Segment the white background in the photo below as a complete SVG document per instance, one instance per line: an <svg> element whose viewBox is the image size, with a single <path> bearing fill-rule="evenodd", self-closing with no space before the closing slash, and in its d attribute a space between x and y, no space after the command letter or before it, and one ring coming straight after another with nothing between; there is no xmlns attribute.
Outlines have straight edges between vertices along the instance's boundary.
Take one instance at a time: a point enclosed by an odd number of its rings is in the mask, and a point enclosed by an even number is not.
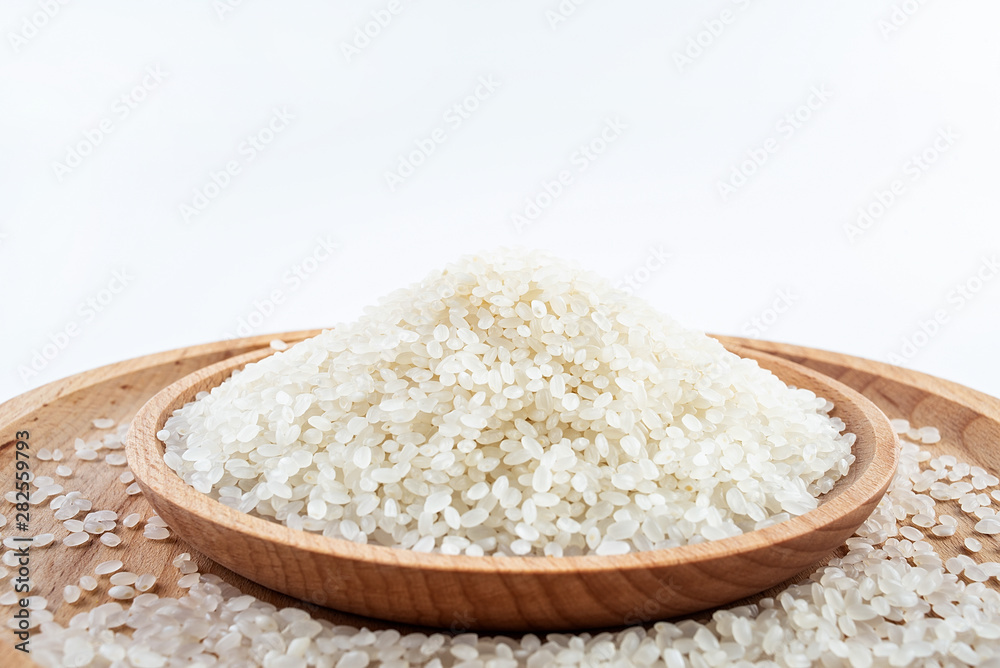
<svg viewBox="0 0 1000 668"><path fill-rule="evenodd" d="M253 334L326 326L355 318L365 304L462 254L502 245L548 248L617 280L641 280L640 294L691 328L746 335L755 317L770 321L758 336L885 360L894 353L908 365L999 396L1000 282L983 263L1000 251L997 149L1000 145L1000 6L989 0L808 3L775 0L692 2L586 0L564 18L558 2L402 1L386 22L388 2L181 2L7 0L0 9L0 308L3 337L0 400L78 371L138 355L225 338L251 317ZM573 181L519 232L511 219L563 169ZM385 176L438 127L445 137L404 182L391 189ZM627 127L581 172L578 149L596 138L609 119ZM450 107L474 94L481 76L500 82L459 125L447 120ZM719 185L772 138L772 153L726 198ZM846 230L896 179L901 193L866 230ZM266 129L277 107L295 117L249 160L247 138ZM224 189L213 191L211 177L233 160L241 168ZM335 240L337 254L311 264L318 238ZM652 247L671 255L663 269L644 272ZM252 314L277 289L283 299L266 317ZM207 186L212 196L203 211L182 213ZM768 310L784 291L792 305L776 318ZM920 328L938 310L943 322L925 337ZM916 171L912 159L926 151L935 162ZM297 267L314 269L305 281L286 280ZM123 269L126 286L101 294ZM966 284L979 290L968 301L953 290ZM104 298L99 314L80 304ZM354 40L366 24L375 37ZM790 132L787 114L803 117ZM369 24L374 10L388 25Z"/></svg>

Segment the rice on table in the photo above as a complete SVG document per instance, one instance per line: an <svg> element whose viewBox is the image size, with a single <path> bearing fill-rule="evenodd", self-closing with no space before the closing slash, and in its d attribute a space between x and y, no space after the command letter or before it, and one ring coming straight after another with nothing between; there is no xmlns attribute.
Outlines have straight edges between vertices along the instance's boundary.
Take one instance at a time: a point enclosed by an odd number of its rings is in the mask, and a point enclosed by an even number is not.
<svg viewBox="0 0 1000 668"><path fill-rule="evenodd" d="M891 486L874 513L847 542L844 553L803 581L757 603L713 612L710 618L663 621L615 632L527 634L519 638L462 632L460 619L450 633L399 632L333 624L295 606L282 609L244 593L212 574L201 574L190 554L182 552L172 560L184 595L176 597L156 594L156 576L123 571L120 559L97 564L100 581L88 573L63 589L62 605L80 610L65 626L55 621L50 610L61 604L32 596L32 618L39 626L31 657L42 666L131 666L151 668L198 665L282 668L386 666L541 668L551 665L676 668L687 666L929 666L995 665L1000 658L1000 562L976 558L985 545L995 546L995 538L974 528L963 544L969 554L946 557L949 548L935 530L961 523L969 528L997 515L991 503L1000 500L1000 481L994 473L933 450L941 437L934 427L913 428L906 419L892 421L901 441L899 466ZM642 606L622 621L632 624L651 621ZM125 555L131 566L141 566L149 557L141 550ZM134 586L116 585L110 580L124 574L136 578ZM12 591L0 596L0 605L15 604L18 595ZM48 504L65 508L69 502L61 495ZM90 502L74 496L78 513ZM33 483L36 487L47 484L39 475ZM956 506L958 520L945 512ZM84 461L81 468L100 464Z"/></svg>
<svg viewBox="0 0 1000 668"><path fill-rule="evenodd" d="M612 288L606 280L539 252L468 256L408 288L394 292L353 323L336 327L251 365L172 415L159 435L166 445L165 461L190 485L234 508L327 536L421 551L473 555L607 555L677 546L736 535L809 512L851 465L853 437L840 419L828 416L833 404L806 390L790 388L753 361L740 358L704 334L684 329L644 302Z"/></svg>

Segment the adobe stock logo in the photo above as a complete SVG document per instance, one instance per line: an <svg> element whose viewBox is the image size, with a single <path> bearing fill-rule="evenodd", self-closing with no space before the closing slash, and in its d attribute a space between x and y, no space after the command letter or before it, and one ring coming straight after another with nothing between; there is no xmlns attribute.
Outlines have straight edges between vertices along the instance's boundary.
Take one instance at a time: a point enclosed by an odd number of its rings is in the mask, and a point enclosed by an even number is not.
<svg viewBox="0 0 1000 668"><path fill-rule="evenodd" d="M230 339L249 336L257 332L283 304L326 264L340 249L340 244L336 242L331 234L317 236L306 254L290 266L282 275L280 284L273 286L265 295L253 300L248 311L240 315L234 329L225 333L225 338Z"/></svg>
<svg viewBox="0 0 1000 668"><path fill-rule="evenodd" d="M340 45L341 52L345 59L349 63L364 50L370 46L394 20L402 11L404 7L400 0L390 0L384 8L372 10L370 14L371 18L361 25L357 26L350 41L342 41Z"/></svg>
<svg viewBox="0 0 1000 668"><path fill-rule="evenodd" d="M629 295L634 295L658 272L667 266L672 255L664 249L663 245L649 246L647 254L643 261L633 269L625 273L614 285L616 289L621 290Z"/></svg>
<svg viewBox="0 0 1000 668"><path fill-rule="evenodd" d="M243 4L244 0L214 0L213 7L219 20L222 21L226 19L228 15L235 11Z"/></svg>
<svg viewBox="0 0 1000 668"><path fill-rule="evenodd" d="M910 190L911 184L916 184L938 161L946 153L956 144L960 136L951 126L939 129L933 141L923 149L913 154L903 163L898 176L888 183L886 188L876 188L869 201L858 208L855 220L844 224L843 229L849 242L853 244L886 216L889 212Z"/></svg>
<svg viewBox="0 0 1000 668"><path fill-rule="evenodd" d="M398 154L396 169L384 171L384 179L390 191L394 192L423 165L436 150L448 140L450 136L464 125L481 106L485 102L492 97L501 86L501 82L493 75L479 76L476 87L458 102L449 107L442 116L443 124L436 127L424 137L413 140L414 148L406 153Z"/></svg>
<svg viewBox="0 0 1000 668"><path fill-rule="evenodd" d="M577 11L579 7L588 0L561 0L556 7L545 11L545 17L553 31L557 30L560 26L571 18Z"/></svg>
<svg viewBox="0 0 1000 668"><path fill-rule="evenodd" d="M520 233L539 220L542 216L576 181L573 170L566 168L559 170L551 180L544 178L534 193L526 199L523 207L510 214L510 220L516 232ZM594 162L607 152L612 145L618 141L623 133L630 126L625 122L617 116L605 119L603 127L598 134L577 147L569 157L569 162L578 174L588 170Z"/></svg>
<svg viewBox="0 0 1000 668"><path fill-rule="evenodd" d="M23 18L19 32L8 32L8 40L14 53L19 53L28 42L38 36L44 27L61 12L63 6L68 4L70 0L39 0L38 5L40 9Z"/></svg>
<svg viewBox="0 0 1000 668"><path fill-rule="evenodd" d="M953 285L945 297L945 303L934 310L929 318L921 319L909 334L903 337L898 348L887 354L886 361L897 366L904 366L913 359L937 337L952 321L953 317L968 306L986 287L995 278L1000 274L1000 264L996 253L988 257L983 257L974 271L963 280Z"/></svg>
<svg viewBox="0 0 1000 668"><path fill-rule="evenodd" d="M727 202L739 189L744 187L769 161L787 143L827 104L832 97L832 93L824 83L818 86L812 86L804 102L782 116L775 124L776 136L767 137L759 146L748 149L745 158L733 167L727 180L717 180L717 189L723 201Z"/></svg>
<svg viewBox="0 0 1000 668"><path fill-rule="evenodd" d="M927 0L904 0L903 2L893 5L888 17L878 21L877 26L883 38L887 40L896 32L905 26L919 11L922 7L926 4Z"/></svg>
<svg viewBox="0 0 1000 668"><path fill-rule="evenodd" d="M684 48L673 51L673 59L678 72L682 74L708 51L712 48L727 30L729 26L736 22L740 15L750 7L753 0L732 0L732 4L736 6L736 10L725 8L721 10L717 16L702 21L702 29L688 38Z"/></svg>
<svg viewBox="0 0 1000 668"><path fill-rule="evenodd" d="M31 351L29 363L17 366L17 372L22 382L26 384L46 369L68 347L72 340L81 335L91 323L95 321L101 313L105 312L125 289L133 283L134 277L126 267L114 271L104 287L80 302L74 317L69 319L57 330L48 334L46 343Z"/></svg>
<svg viewBox="0 0 1000 668"><path fill-rule="evenodd" d="M169 73L162 70L158 63L145 68L142 78L126 92L121 95L111 104L110 112L93 126L84 130L82 139L68 145L62 162L56 161L52 163L53 172L60 183L83 163L123 122L131 116L168 77Z"/></svg>
<svg viewBox="0 0 1000 668"><path fill-rule="evenodd" d="M744 322L740 332L747 338L759 338L778 322L798 302L799 298L790 288L783 288L776 291L772 300L768 306L763 309L756 315Z"/></svg>
<svg viewBox="0 0 1000 668"><path fill-rule="evenodd" d="M272 111L272 116L256 131L246 136L237 146L237 157L227 161L221 169L209 171L208 179L203 185L194 189L192 201L179 203L179 213L184 223L189 223L204 212L227 189L231 186L235 178L250 164L266 151L281 133L287 130L295 116L286 107L275 107Z"/></svg>

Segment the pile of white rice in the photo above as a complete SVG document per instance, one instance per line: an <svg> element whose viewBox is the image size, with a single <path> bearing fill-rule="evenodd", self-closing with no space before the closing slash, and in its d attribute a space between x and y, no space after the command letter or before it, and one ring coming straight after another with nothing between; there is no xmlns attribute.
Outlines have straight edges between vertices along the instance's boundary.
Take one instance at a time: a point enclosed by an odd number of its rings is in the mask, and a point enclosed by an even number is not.
<svg viewBox="0 0 1000 668"><path fill-rule="evenodd" d="M467 257L411 287L391 294L354 323L336 327L246 368L176 412L159 435L166 445L165 462L194 488L240 510L328 536L420 551L475 555L605 555L671 547L732 536L809 512L851 465L854 436L828 414L833 404L805 390L790 388L754 362L729 353L715 339L682 328L644 302L614 289L603 279L540 253L507 252Z"/></svg>

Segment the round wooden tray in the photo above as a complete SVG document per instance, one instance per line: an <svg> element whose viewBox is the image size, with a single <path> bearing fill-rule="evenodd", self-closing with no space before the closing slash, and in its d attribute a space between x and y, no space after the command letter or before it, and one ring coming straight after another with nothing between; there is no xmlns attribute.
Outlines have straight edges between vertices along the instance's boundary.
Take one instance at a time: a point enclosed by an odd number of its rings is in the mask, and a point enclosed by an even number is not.
<svg viewBox="0 0 1000 668"><path fill-rule="evenodd" d="M115 509L120 518L137 511L145 519L154 513L141 495L128 496L118 477L127 469L105 464L103 458L87 463L72 457L75 438L90 439L108 432L94 429L92 419L105 417L126 423L147 400L165 386L201 367L266 346L275 337L290 343L317 334L319 329L221 342L189 347L116 363L57 381L23 394L0 406L0 468L9 482L15 469L16 431L29 430L32 451L61 448L75 473L65 481L55 475L56 462L31 460L34 474L51 476L68 490L79 490L93 502L93 509ZM915 425L939 427L943 442L926 448L996 472L1000 471L1000 400L935 377L851 356L790 345L718 336L726 344L745 346L774 354L819 371L860 391L892 418L905 418ZM31 564L32 594L46 597L57 621L65 625L73 615L110 600L103 591L86 592L75 605L62 604L62 586L76 582L103 560L121 559L129 571L155 574L159 580L153 591L161 596L183 596L184 590L176 586L178 573L170 562L181 552L192 552L201 572L214 573L248 593L279 606L298 606L338 624L407 630L403 626L341 613L267 590L206 559L174 536L165 541L152 541L142 537L142 523L134 530L119 525L115 532L124 540L112 549L95 540L83 547L67 548L60 541L67 534L46 503L32 507L31 534L52 532L57 539L50 547L33 550ZM962 553L961 542L972 530L956 503L948 512L961 519L959 530L953 538L934 539L936 549L947 558ZM7 642L0 644L0 666L21 665L26 657ZM986 541L978 560L1000 560L997 541ZM9 519L2 535L14 535L14 508L4 500L2 513ZM468 620L456 618L450 626L456 632L467 630ZM777 592L788 584L784 584L756 596L754 600ZM0 615L7 619L13 608L0 605ZM791 580L796 581L809 575L805 571Z"/></svg>

